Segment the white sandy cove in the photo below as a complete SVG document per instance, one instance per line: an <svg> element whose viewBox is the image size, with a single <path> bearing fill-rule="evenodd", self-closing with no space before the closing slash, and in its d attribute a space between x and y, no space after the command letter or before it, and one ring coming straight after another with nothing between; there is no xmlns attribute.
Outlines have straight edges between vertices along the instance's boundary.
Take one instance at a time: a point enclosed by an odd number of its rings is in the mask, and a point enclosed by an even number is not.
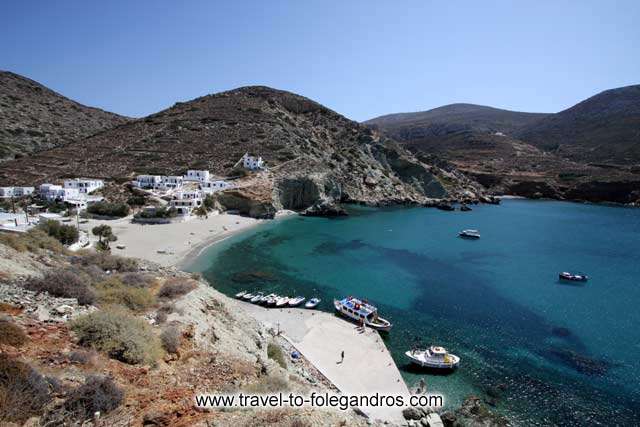
<svg viewBox="0 0 640 427"><path fill-rule="evenodd" d="M104 224L111 226L114 233L117 237L117 241L111 244L113 254L149 260L164 266L175 266L185 261L187 257L197 256L198 252L211 244L225 239L233 234L262 222L262 220L236 215L221 214L209 215L209 219L202 219L194 218L184 222L165 224L142 225L131 222L131 217L115 220L90 220L84 224L80 224L80 228L88 232L92 241L98 240L95 236L91 236L91 229L97 225ZM125 249L117 249L122 245Z"/></svg>
<svg viewBox="0 0 640 427"><path fill-rule="evenodd" d="M396 394L409 395L409 391L377 331L367 328L363 334L359 332L356 325L326 312L293 308L284 309L266 308L238 300L237 304L246 310L253 317L267 326L279 331L326 377L344 394L372 394L376 392L387 395ZM383 408L363 407L362 410L372 418L402 423L404 421L399 408ZM345 354L344 361L340 363L342 350Z"/></svg>

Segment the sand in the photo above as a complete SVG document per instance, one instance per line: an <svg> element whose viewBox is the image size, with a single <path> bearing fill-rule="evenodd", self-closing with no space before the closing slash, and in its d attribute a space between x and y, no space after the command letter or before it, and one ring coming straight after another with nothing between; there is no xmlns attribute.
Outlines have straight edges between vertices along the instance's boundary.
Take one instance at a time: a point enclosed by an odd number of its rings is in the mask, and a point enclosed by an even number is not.
<svg viewBox="0 0 640 427"><path fill-rule="evenodd" d="M263 222L263 220L223 213L218 215L209 215L208 219L194 218L183 222L164 224L145 225L132 223L131 217L115 220L90 220L86 223L80 225L81 230L89 231L91 241L96 241L98 237L91 235L91 229L97 225L104 224L110 225L118 240L111 244L113 254L143 259L157 263L163 266L179 266L188 262L204 249L210 245ZM117 248L124 245L123 249Z"/></svg>
<svg viewBox="0 0 640 427"><path fill-rule="evenodd" d="M371 394L377 392L388 395L393 394L409 395L409 391L378 332L367 327L364 333L359 332L355 324L329 313L311 310L292 308L286 309L266 308L242 301L235 302L257 320L267 326L279 331L293 346L344 394ZM374 419L398 422L404 422L400 409L363 407L362 410ZM340 363L342 350L345 354L344 361Z"/></svg>

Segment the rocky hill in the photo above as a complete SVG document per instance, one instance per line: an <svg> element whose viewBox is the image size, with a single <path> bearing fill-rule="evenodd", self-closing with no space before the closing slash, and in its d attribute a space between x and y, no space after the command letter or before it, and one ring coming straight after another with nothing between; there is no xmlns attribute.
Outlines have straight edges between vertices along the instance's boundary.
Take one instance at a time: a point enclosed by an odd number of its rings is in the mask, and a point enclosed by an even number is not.
<svg viewBox="0 0 640 427"><path fill-rule="evenodd" d="M555 114L520 113L467 104L457 104L420 113L398 114L379 117L364 123L395 138L414 153L429 153L442 157L493 192L515 194L530 197L545 197L563 199L636 203L640 198L640 162L637 123L640 118L636 93L640 85L605 92L562 112Z"/></svg>
<svg viewBox="0 0 640 427"><path fill-rule="evenodd" d="M301 210L318 203L343 201L376 204L412 202L424 203L429 198L477 198L477 185L454 170L445 170L422 162L394 141L311 100L288 92L258 86L241 88L176 104L168 109L66 145L5 163L0 174L0 182L22 184L36 184L69 176L89 176L124 181L139 173L180 174L189 168L208 169L221 176L231 175L238 159L246 152L263 156L270 170L252 183L259 186L262 199L272 199L274 207ZM225 201L232 204L248 197L255 199L256 190L249 197L243 189Z"/></svg>
<svg viewBox="0 0 640 427"><path fill-rule="evenodd" d="M540 120L522 127L516 133L517 137L546 151L551 151L562 157L566 157L576 161L615 164L634 165L640 164L640 84L604 91L566 110L545 117Z"/></svg>
<svg viewBox="0 0 640 427"><path fill-rule="evenodd" d="M32 80L10 72L0 71L0 161L66 144L70 142L114 127L127 122L128 118L77 103L55 92Z"/></svg>

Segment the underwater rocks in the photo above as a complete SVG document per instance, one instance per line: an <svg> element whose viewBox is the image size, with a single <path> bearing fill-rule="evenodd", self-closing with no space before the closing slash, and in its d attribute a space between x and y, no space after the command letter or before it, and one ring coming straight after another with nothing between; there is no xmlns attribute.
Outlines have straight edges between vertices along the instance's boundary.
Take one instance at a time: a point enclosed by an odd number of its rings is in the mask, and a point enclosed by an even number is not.
<svg viewBox="0 0 640 427"><path fill-rule="evenodd" d="M565 338L570 336L572 335L569 329L564 327L553 327L551 331L552 335L559 337Z"/></svg>
<svg viewBox="0 0 640 427"><path fill-rule="evenodd" d="M339 205L331 202L324 201L324 202L317 203L303 211L301 215L305 216L324 217L332 217L347 216L348 214L346 210Z"/></svg>
<svg viewBox="0 0 640 427"><path fill-rule="evenodd" d="M606 361L592 358L578 353L570 349L558 348L551 348L549 352L552 357L578 372L591 376L603 376L608 372L609 365Z"/></svg>

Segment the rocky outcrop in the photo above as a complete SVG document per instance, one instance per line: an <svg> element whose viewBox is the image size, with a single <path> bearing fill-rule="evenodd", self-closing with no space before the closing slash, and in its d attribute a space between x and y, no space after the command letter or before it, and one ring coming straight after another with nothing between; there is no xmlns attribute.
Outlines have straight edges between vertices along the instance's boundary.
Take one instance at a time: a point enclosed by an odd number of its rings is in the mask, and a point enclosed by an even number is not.
<svg viewBox="0 0 640 427"><path fill-rule="evenodd" d="M337 217L342 216L347 216L348 214L346 210L336 203L326 201L324 202L317 203L310 207L304 210L301 214L304 216Z"/></svg>
<svg viewBox="0 0 640 427"><path fill-rule="evenodd" d="M236 190L229 190L215 194L215 201L222 210L231 211L235 211L242 215L263 219L273 219L277 211L272 199L263 195L259 195L256 191L250 191L250 189L238 189Z"/></svg>

